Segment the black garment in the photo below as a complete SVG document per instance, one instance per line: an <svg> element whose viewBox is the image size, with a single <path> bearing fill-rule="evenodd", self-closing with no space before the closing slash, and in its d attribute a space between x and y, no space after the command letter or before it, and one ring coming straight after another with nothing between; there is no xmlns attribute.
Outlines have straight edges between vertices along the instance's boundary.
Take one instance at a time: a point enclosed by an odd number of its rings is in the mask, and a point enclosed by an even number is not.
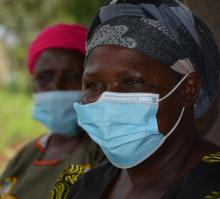
<svg viewBox="0 0 220 199"><path fill-rule="evenodd" d="M174 187L166 194L161 199L216 199L220 197L220 153L212 154L204 157L197 166L192 169L187 176L184 177L179 184ZM67 199L102 199L102 196L105 191L107 187L111 182L112 179L116 176L120 169L116 168L110 163L104 163L96 168L90 171L80 178L76 184L73 187Z"/></svg>

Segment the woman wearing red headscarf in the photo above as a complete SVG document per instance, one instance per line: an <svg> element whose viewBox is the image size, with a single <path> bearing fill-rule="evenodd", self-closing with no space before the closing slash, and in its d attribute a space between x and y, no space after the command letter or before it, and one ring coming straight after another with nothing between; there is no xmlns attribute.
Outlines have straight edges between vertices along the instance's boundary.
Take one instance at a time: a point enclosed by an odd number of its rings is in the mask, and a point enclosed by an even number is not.
<svg viewBox="0 0 220 199"><path fill-rule="evenodd" d="M31 44L28 51L28 69L33 78L34 97L35 103L33 111L33 118L48 128L48 132L39 138L28 144L11 160L0 180L0 199L10 198L29 199L47 199L51 188L60 172L69 165L68 171L75 175L79 175L93 166L101 160L103 156L99 149L85 134L83 130L78 127L76 119L76 115L73 108L73 103L79 101L81 86L81 80L83 72L83 65L85 54L85 42L87 29L79 25L58 24L47 28L42 31ZM70 179L69 183L74 183L74 179ZM63 186L63 192L68 187Z"/></svg>

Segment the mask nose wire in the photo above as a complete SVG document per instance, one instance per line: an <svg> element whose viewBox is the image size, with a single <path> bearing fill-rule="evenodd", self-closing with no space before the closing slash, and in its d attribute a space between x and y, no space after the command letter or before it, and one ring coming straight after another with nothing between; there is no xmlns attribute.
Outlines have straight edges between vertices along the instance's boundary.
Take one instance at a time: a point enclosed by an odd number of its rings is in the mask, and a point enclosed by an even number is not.
<svg viewBox="0 0 220 199"><path fill-rule="evenodd" d="M160 102L164 100L174 93L179 86L184 82L182 81L186 81L185 80L189 75L191 73L189 73L185 75L173 89L163 97L157 100Z"/></svg>

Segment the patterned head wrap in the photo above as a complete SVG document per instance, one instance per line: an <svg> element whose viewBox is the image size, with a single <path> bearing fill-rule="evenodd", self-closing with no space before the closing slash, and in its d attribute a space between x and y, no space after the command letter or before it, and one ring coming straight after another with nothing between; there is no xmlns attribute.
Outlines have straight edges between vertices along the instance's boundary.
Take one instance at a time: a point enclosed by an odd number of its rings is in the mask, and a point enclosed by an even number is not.
<svg viewBox="0 0 220 199"><path fill-rule="evenodd" d="M177 72L183 75L196 71L200 74L203 84L194 107L195 118L199 118L207 111L217 95L217 89L220 60L218 48L215 40L210 30L199 18L192 14L190 10L176 0L113 0L105 6L101 8L92 23L87 38L87 56L96 47L102 45L116 45L132 49L156 59L165 64Z"/></svg>

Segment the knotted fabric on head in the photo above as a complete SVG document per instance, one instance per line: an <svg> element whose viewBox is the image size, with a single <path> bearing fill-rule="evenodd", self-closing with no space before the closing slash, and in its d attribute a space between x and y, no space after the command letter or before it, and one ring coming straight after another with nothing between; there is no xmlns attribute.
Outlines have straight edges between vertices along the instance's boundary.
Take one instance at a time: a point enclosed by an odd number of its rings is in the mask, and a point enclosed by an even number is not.
<svg viewBox="0 0 220 199"><path fill-rule="evenodd" d="M175 0L113 0L105 6L101 8L92 23L87 38L87 58L91 51L98 46L105 45L116 45L132 49L158 60L163 64L167 65L177 72L183 75L197 71L202 78L203 84L194 107L195 118L199 118L207 111L217 95L217 89L219 70L220 60L218 48L215 40L209 28L197 17L191 13L191 11L179 2Z"/></svg>
<svg viewBox="0 0 220 199"><path fill-rule="evenodd" d="M60 24L59 24L45 28L42 32L39 33L35 39L31 44L28 50L28 58L27 62L28 68L30 73L33 73L35 65L38 59L42 52L50 48L61 48L77 50L81 52L83 54L85 54L85 46L86 40L87 28L84 27L80 25Z"/></svg>

